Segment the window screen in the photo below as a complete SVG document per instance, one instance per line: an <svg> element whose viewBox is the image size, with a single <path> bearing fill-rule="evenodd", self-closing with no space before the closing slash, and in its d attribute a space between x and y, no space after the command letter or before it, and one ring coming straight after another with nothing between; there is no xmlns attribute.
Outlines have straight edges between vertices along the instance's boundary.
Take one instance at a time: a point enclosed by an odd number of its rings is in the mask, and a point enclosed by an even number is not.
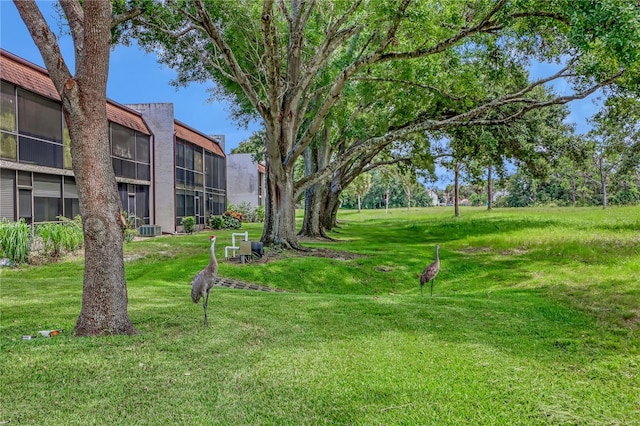
<svg viewBox="0 0 640 426"><path fill-rule="evenodd" d="M137 185L136 190L136 215L143 220L145 224L149 224L149 186Z"/></svg>
<svg viewBox="0 0 640 426"><path fill-rule="evenodd" d="M11 170L3 169L0 172L0 219L4 218L10 221L15 221L15 171Z"/></svg>
<svg viewBox="0 0 640 426"><path fill-rule="evenodd" d="M45 166L59 168L63 168L63 147L62 145L50 143L26 137L20 136L19 139L19 161Z"/></svg>
<svg viewBox="0 0 640 426"><path fill-rule="evenodd" d="M15 87L12 85L5 82L1 82L0 103L0 129L15 132L16 130L16 106Z"/></svg>
<svg viewBox="0 0 640 426"><path fill-rule="evenodd" d="M17 147L16 136L13 134L2 132L0 132L0 157L6 159L13 160L17 160Z"/></svg>
<svg viewBox="0 0 640 426"><path fill-rule="evenodd" d="M58 102L18 89L18 125L19 133L61 143L63 139L62 136L62 107Z"/></svg>
<svg viewBox="0 0 640 426"><path fill-rule="evenodd" d="M133 160L135 157L135 131L111 122L111 133L112 155Z"/></svg>
<svg viewBox="0 0 640 426"><path fill-rule="evenodd" d="M143 163L150 163L150 137L136 132L136 160Z"/></svg>

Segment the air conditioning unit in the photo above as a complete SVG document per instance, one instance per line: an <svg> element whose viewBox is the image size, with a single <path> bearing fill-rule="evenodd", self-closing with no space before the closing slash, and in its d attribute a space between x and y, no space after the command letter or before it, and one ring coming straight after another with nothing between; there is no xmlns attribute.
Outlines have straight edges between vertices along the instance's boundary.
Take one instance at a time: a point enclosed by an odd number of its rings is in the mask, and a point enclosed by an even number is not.
<svg viewBox="0 0 640 426"><path fill-rule="evenodd" d="M143 225L139 227L139 232L140 236L150 236L148 237L154 236L158 236L162 235L161 225Z"/></svg>

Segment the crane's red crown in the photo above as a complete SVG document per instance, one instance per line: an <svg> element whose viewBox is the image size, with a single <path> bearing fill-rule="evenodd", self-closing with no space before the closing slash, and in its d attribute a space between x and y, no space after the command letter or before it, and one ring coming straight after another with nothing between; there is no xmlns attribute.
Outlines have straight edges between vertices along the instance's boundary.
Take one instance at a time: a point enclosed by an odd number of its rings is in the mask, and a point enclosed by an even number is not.
<svg viewBox="0 0 640 426"><path fill-rule="evenodd" d="M216 236L215 235L211 235L210 238L212 240L216 238Z"/></svg>

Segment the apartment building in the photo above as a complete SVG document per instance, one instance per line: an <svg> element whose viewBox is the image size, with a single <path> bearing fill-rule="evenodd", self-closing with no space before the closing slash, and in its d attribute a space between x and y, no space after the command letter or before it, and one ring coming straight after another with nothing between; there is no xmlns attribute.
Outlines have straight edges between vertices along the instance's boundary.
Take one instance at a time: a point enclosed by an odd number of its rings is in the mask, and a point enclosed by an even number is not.
<svg viewBox="0 0 640 426"><path fill-rule="evenodd" d="M266 170L264 164L254 161L251 154L243 153L241 154L228 154L227 159L228 203L234 205L247 204L253 209L264 204L264 198L266 181L265 174Z"/></svg>
<svg viewBox="0 0 640 426"><path fill-rule="evenodd" d="M205 226L207 215L224 213L226 205L226 162L223 136L208 136L174 119L172 104L146 104L125 106L108 99L107 107L112 161L123 209L139 218L140 222L166 233L181 231L180 222L183 216L195 216L199 227ZM14 221L22 218L29 223L56 221L58 216L73 217L79 213L79 203L71 164L70 141L59 96L46 70L12 54L0 49L0 218Z"/></svg>

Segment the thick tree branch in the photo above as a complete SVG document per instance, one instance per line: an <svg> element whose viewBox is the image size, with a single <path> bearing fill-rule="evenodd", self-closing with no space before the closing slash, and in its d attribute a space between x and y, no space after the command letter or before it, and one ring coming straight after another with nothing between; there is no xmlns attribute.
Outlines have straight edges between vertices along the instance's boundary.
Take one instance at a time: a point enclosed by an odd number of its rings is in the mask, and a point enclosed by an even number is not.
<svg viewBox="0 0 640 426"><path fill-rule="evenodd" d="M112 19L111 27L112 29L121 24L137 17L141 15L145 11L140 8L136 7L114 16Z"/></svg>
<svg viewBox="0 0 640 426"><path fill-rule="evenodd" d="M475 34L485 32L495 32L505 26L493 20L496 14L505 8L508 4L508 0L500 0L491 11L487 13L479 23L473 26L462 28L458 33L435 45L427 48L423 48L405 52L390 52L381 56L380 61L387 61L403 59L410 59L428 56L442 52L464 39ZM523 13L513 14L512 18L520 18L532 16L543 16L538 12L521 12Z"/></svg>
<svg viewBox="0 0 640 426"><path fill-rule="evenodd" d="M62 56L56 37L50 29L36 3L34 0L14 0L14 3L41 54L49 73L58 93L62 94L65 90L65 82L70 81L72 76Z"/></svg>
<svg viewBox="0 0 640 426"><path fill-rule="evenodd" d="M285 162L291 162L298 158L311 141L331 109L340 97L348 79L359 70L378 61L386 48L391 42L394 39L405 12L411 0L403 0L398 9L387 30L386 34L379 47L374 53L363 58L359 58L343 69L334 82L329 92L307 128L303 132L299 140L286 157Z"/></svg>
<svg viewBox="0 0 640 426"><path fill-rule="evenodd" d="M194 5L197 11L198 19L195 23L200 25L215 44L224 59L225 63L234 77L234 81L240 85L250 102L259 113L263 115L267 115L267 108L261 100L251 84L246 74L242 69L235 56L231 47L227 44L210 15L207 11L202 0L194 0Z"/></svg>
<svg viewBox="0 0 640 426"><path fill-rule="evenodd" d="M279 103L280 85L280 67L277 36L273 13L273 0L264 0L261 18L263 44L265 52L265 73L267 84L267 105L269 118L274 122L279 119L280 107Z"/></svg>
<svg viewBox="0 0 640 426"><path fill-rule="evenodd" d="M603 87L612 83L624 73L622 71L582 91L572 95L558 97L548 100L532 101L528 98L522 98L522 95L528 93L536 87L563 75L566 68L550 77L538 80L520 91L504 96L475 108L469 111L444 120L422 119L409 123L402 127L388 132L383 135L354 143L346 151L341 154L339 159L329 164L326 168L304 178L297 183L295 189L297 195L301 194L308 186L328 178L333 173L347 164L360 154L367 152L378 152L391 143L411 133L440 130L449 128L488 125L501 125L512 122L521 117L529 111L555 105L565 104L574 100L583 99ZM525 99L528 104L507 117L498 119L487 119L477 118L483 113L505 105L521 103Z"/></svg>
<svg viewBox="0 0 640 426"><path fill-rule="evenodd" d="M80 3L76 0L60 0L59 4L62 8L67 20L68 24L70 27L75 50L76 57L80 57L84 44L84 12Z"/></svg>
<svg viewBox="0 0 640 426"><path fill-rule="evenodd" d="M411 86L436 92L442 96L450 99L457 100L462 100L466 98L462 96L456 96L452 94L448 93L443 90L432 85L427 85L408 80L404 80L389 78L363 77L356 76L351 79L359 81L380 82L386 82L390 83L399 84L403 86Z"/></svg>

